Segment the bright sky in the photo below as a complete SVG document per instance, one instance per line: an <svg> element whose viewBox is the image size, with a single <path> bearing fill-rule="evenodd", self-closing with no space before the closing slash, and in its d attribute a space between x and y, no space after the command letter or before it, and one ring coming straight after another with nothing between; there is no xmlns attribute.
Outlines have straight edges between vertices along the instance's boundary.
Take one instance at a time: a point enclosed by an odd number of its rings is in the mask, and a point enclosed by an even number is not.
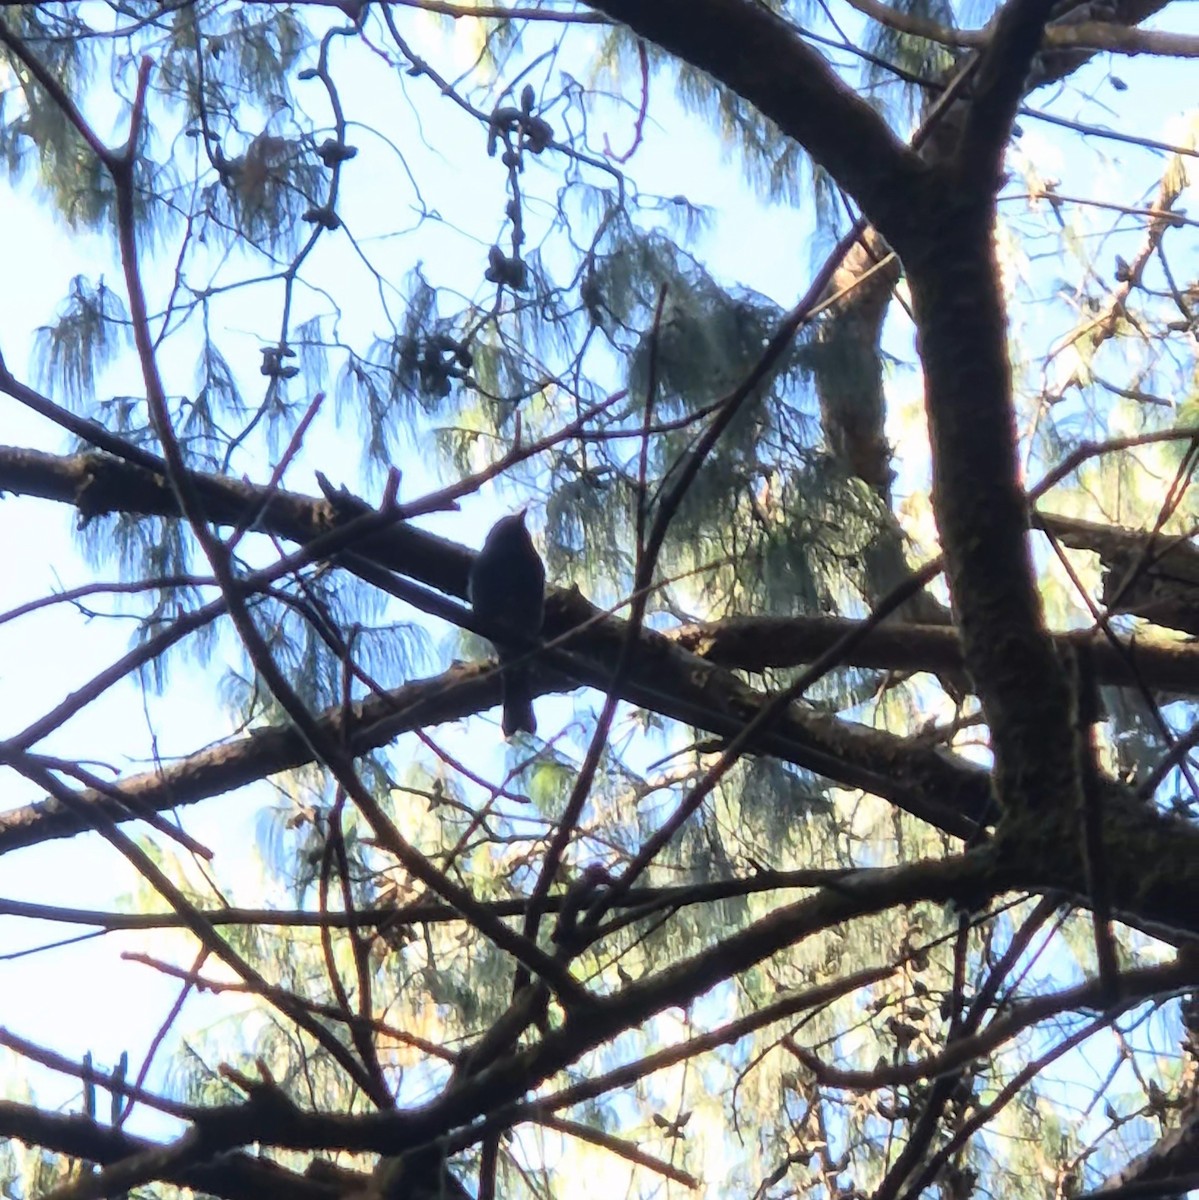
<svg viewBox="0 0 1199 1200"><path fill-rule="evenodd" d="M131 940L114 935L26 957L0 957L3 1022L12 1031L77 1058L90 1049L98 1063L111 1064L127 1049L135 1068L178 988L143 966L118 959ZM720 209L720 219L695 250L717 278L754 287L787 307L804 291L810 278L810 211L762 207L751 201L713 139L680 114L657 79L650 109L669 129L650 123L632 168L644 193L679 194ZM36 326L50 321L74 274L105 277L118 290L122 279L107 240L69 231L26 189L6 197L0 251L6 279L21 283L0 290L0 347L13 371L33 382L29 353ZM131 772L142 764L113 760L109 748L168 757L224 735L230 728L215 693L223 662L179 665L167 695L146 699L129 683L114 689L46 745L75 757L87 754ZM68 611L51 610L0 626L0 737L8 736L126 651L132 623L102 620L85 623ZM422 258L432 279L472 290L485 249L431 222L410 236L383 244L371 236L416 222L395 214L411 202L411 190L390 156L368 155L373 136L359 128L349 137L364 153L345 170L342 213L372 254L402 270ZM5 496L0 533L0 610L92 578L76 549L72 512L61 505ZM9 854L0 873L0 896L64 905L109 908L137 885L128 865L97 837L88 836ZM454 226L483 229L475 214L487 202L498 221L503 210L501 167L478 154L469 181L454 175L461 154L443 159L438 149L470 128L430 85L422 96L420 133L412 121L406 149L429 202ZM188 832L218 852L219 877L236 883L238 900L251 903L256 893L255 808L271 796L262 788L187 808L182 817ZM1165 138L1182 136L1174 113L1193 96L1193 66L1145 61L1118 62L1116 70L1131 89L1120 95L1106 89L1096 68L1088 76L1112 106L1111 125L1127 128L1154 112L1147 130ZM360 269L339 235L325 237L313 273L329 279L343 305L342 336L360 346L382 329L373 282L353 284ZM277 293L259 288L221 310L220 347L236 361L252 402L260 384L258 347L276 337L277 322L263 320L263 305L274 311ZM285 480L295 491L316 492L312 468L374 498L361 473L354 429L347 424L337 439L323 432ZM1054 175L1086 174L1068 189L1086 195L1095 188L1095 147L1061 156L1058 131L1025 119L1021 151ZM395 93L380 61L362 52L353 69L339 71L348 113L367 118ZM908 371L895 378L892 435L906 463L921 463L924 453L915 374ZM497 511L514 500L492 496L423 524L476 547ZM5 442L57 452L65 448L59 431L0 396ZM0 955L55 939L70 931L0 917ZM1110 161L1097 175L1104 186L1121 180L1129 163L1139 178L1145 152L1115 143L1100 144ZM163 355L169 388L190 391L194 354L177 347ZM23 780L2 770L4 808L38 798ZM140 391L127 360L103 378L102 391ZM79 1090L73 1083L36 1079L41 1098L64 1103ZM632 137L632 114L614 115L609 132L612 144L622 150ZM403 463L406 496L422 488L422 459L416 454ZM909 358L910 332L897 321L893 334L897 353ZM191 1001L182 1026L204 1022L205 1002ZM1183 19L1177 5L1168 11L1170 28L1178 30ZM447 53L432 47L431 60L443 67Z"/></svg>
<svg viewBox="0 0 1199 1200"><path fill-rule="evenodd" d="M116 934L27 956L3 957L75 934L74 928L0 917L0 992L6 996L3 1022L10 1030L77 1059L90 1050L98 1064L111 1064L127 1049L134 1070L179 986L119 955L145 939ZM489 229L476 215L490 182L495 219L503 212L502 169L480 155L468 160L474 173L492 168L490 181L474 174L466 188L440 153L426 151L415 135L405 147L426 198L447 223L427 222L416 235L382 244L371 235L416 224L395 211L412 200L411 189L389 155L375 155L369 172L362 168L373 135L356 128L349 137L364 153L346 169L341 212L374 260L394 263L396 280L420 258L431 279L472 290L487 243L470 244L453 227ZM745 255L747 197L712 138L694 133L682 139L650 122L633 167L643 192L679 193L727 212L701 247L711 271L791 303L808 283L807 215L782 208L753 212L753 239L770 253ZM128 681L83 712L42 748L74 756L89 755L131 773L146 768L154 751L165 759L226 735L230 725L214 692L225 662L177 663L166 695L146 698ZM75 273L122 288L121 270L106 239L69 230L26 188L8 199L0 252L8 277L26 281L22 289L0 289L0 347L13 371L33 382L32 349L36 327L51 322ZM16 731L127 650L133 622L80 619L57 607L0 627L0 737ZM129 865L98 837L89 835L8 854L0 874L0 896L67 906L111 908L138 886ZM10 569L0 578L0 610L92 579L78 552L71 511L59 505L9 497L0 529L0 553ZM259 806L273 802L271 790L263 787L189 807L181 814L187 832L217 852L216 871L243 903L255 903L262 885L254 839ZM321 243L311 277L328 279L342 308L341 334L361 346L382 329L375 285L336 234ZM258 347L276 336L277 319L263 317L264 302L274 314L279 290L259 287L223 307L218 344L239 370L251 404L260 386ZM369 497L375 494L362 476L354 425L347 421L336 438L325 428L289 472L285 486L316 494L313 467ZM478 502L421 521L422 525L477 547L496 514L526 499L490 489ZM347 113L367 116L395 95L379 61L367 54L341 77ZM66 449L59 430L1 396L5 441L53 452ZM437 148L450 137L480 136L447 101L439 106L430 95L421 112L423 140ZM175 345L162 356L168 389L190 393L196 348ZM103 375L100 393L140 393L135 364L126 358ZM78 1084L36 1073L38 1099L75 1107ZM435 485L419 454L402 462L406 497ZM6 808L41 798L25 780L0 768ZM611 126L612 143L621 148L633 138L630 114ZM211 1002L191 999L183 1027L202 1025ZM654 100L660 121L679 119L660 82ZM113 760L110 748L147 755L143 762ZM450 744L465 740L466 730L438 732ZM92 1020L81 1020L80 991L85 989ZM310 297L298 292L301 320ZM433 62L445 64L445 51L431 51ZM433 630L439 642L452 631Z"/></svg>

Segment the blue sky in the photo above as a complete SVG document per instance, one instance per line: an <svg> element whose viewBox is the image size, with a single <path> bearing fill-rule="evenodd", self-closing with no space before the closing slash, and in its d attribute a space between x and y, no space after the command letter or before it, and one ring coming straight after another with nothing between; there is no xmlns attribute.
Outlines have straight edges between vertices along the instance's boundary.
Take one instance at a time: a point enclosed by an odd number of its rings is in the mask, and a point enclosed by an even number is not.
<svg viewBox="0 0 1199 1200"><path fill-rule="evenodd" d="M6 996L3 1023L13 1031L77 1059L90 1050L98 1063L112 1063L127 1049L135 1066L175 996L179 985L119 956L143 942L133 935L111 935L34 954L0 959L0 992ZM808 214L753 204L712 138L692 129L684 139L650 121L633 167L643 192L679 193L724 212L700 249L712 271L790 302L808 283ZM416 235L379 242L374 235L412 224L394 211L412 197L402 173L346 170L342 205L347 223L373 254L403 269L421 258L435 278L472 289L487 242L462 238L453 227L489 229L476 215L481 190L495 193L491 213L502 214L502 171L464 182L435 147L469 129L451 104L424 105L422 132L405 150L419 162L418 177L446 223L427 222ZM51 322L76 273L121 287L121 272L108 238L69 229L25 186L7 194L0 257L22 289L0 289L0 349L18 376L34 380L33 348L37 326ZM131 682L120 685L72 721L42 748L101 760L131 772L147 769L155 752L166 760L230 732L215 691L222 661L178 664L166 694L147 698ZM13 733L127 650L131 621L84 620L61 606L0 626L0 729ZM116 908L138 885L124 859L97 837L87 836L8 854L0 878L0 896L64 906ZM72 512L60 505L9 497L0 529L0 553L11 568L0 578L0 610L95 578L78 551ZM217 852L216 871L243 903L254 903L264 887L254 840L258 808L275 797L262 786L191 807L182 814L188 832ZM374 283L335 234L317 252L314 275L331 280L342 308L341 329L361 345L367 334L382 332ZM264 301L273 313L278 296L258 287L222 306L219 343L238 368L253 403L260 347L278 326L262 316ZM314 467L367 496L354 428L326 423L286 477L285 486L315 494ZM421 524L470 545L478 545L497 512L527 499L490 488L456 514L436 514ZM53 452L66 449L60 430L1 396L5 441ZM368 56L346 78L346 111L367 113L391 92L378 61ZM56 941L76 929L0 917L0 957ZM162 355L168 389L189 391L196 346L184 339ZM99 394L141 392L135 364L127 355L102 374ZM73 1106L77 1083L33 1072L40 1100ZM402 462L406 497L435 484L418 453ZM2 769L5 808L40 798L26 781ZM199 1026L229 1005L192 999L181 1027ZM654 108L672 126L683 121L660 80L655 83ZM631 141L631 119L617 113L611 123L611 141L619 147ZM771 247L770 254L746 255L743 237L750 219L755 243ZM451 745L473 746L464 730L438 732ZM497 738L492 771L501 769L495 713L487 725ZM147 283L163 291L170 275L147 273ZM349 140L366 148L372 135L355 128ZM477 171L493 164L478 154L469 160ZM299 292L299 318L310 298ZM161 258L170 267L172 247Z"/></svg>
<svg viewBox="0 0 1199 1200"><path fill-rule="evenodd" d="M668 84L657 78L650 107L663 126L651 122L631 169L644 193L678 194L718 210L712 230L694 250L716 277L755 288L788 306L803 292L810 278L811 210L763 207L749 196L714 140L668 98ZM0 962L5 1025L76 1058L89 1050L104 1064L128 1049L135 1064L176 994L177 985L119 956L135 939L114 934L88 943ZM468 128L448 103L438 106L431 90L423 95L422 126L409 125L407 150L447 225L427 224L417 234L381 242L374 239L397 226L396 205L408 206L412 196L401 174L346 168L344 210L350 228L398 272L422 258L436 277L472 290L486 246L453 233L451 226L473 227L485 238L488 225L476 217L481 195L501 196L501 169L482 179L489 161L475 155L469 179L439 149ZM5 196L6 221L0 232L0 262L21 287L0 289L0 347L14 372L32 379L28 352L37 326L51 320L73 274L105 275L114 288L121 278L108 239L67 230L27 188ZM179 668L166 695L146 699L131 685L122 685L71 723L46 747L77 757L93 754L129 770L141 769L134 756L181 754L229 732L216 692L220 660ZM0 737L13 732L128 649L129 623L82 620L68 611L51 610L0 626ZM0 526L0 610L93 577L77 552L70 511L59 505L6 496ZM96 837L80 837L7 855L0 873L0 896L65 905L108 908L137 886L126 863ZM187 831L218 852L218 873L236 885L239 900L252 903L260 887L254 842L255 811L272 793L259 788L186 809ZM1194 67L1145 61L1115 63L1130 92L1106 92L1095 68L1096 94L1112 104L1111 124L1178 138L1165 118L1193 95ZM1056 164L1050 147L1070 139L1033 120L1023 120L1022 152L1045 158L1079 195L1128 171L1139 176L1145 152L1111 142L1101 149L1111 160L1096 167L1096 149L1072 150ZM373 283L354 281L359 270L340 237L326 238L312 267L339 289L343 327L359 341L382 330ZM276 299L257 289L221 308L222 348L234 357L250 390L255 386L260 347L276 329L262 314ZM285 480L290 489L314 493L313 468L366 495L354 429L326 426ZM476 547L497 513L518 498L492 490L456 513L428 518L425 526ZM381 63L366 54L344 78L347 110L367 117L389 95ZM59 431L0 396L5 441L53 452L65 448ZM64 933L0 917L0 954L26 948ZM163 354L170 387L187 391L195 352L181 345ZM101 391L139 391L133 364L127 358L105 374ZM25 782L2 770L5 808L37 798ZM415 453L403 463L406 495L432 481ZM38 1092L52 1102L68 1102L78 1087L37 1077ZM631 114L612 111L611 142L622 149L631 137ZM913 371L896 375L895 400L915 404L919 385ZM197 1000L184 1015L183 1028L205 1022L215 1007ZM1173 5L1165 22L1176 31L1199 20ZM910 350L910 332L900 320L892 330L897 354ZM909 458L911 484L918 483L924 463ZM355 129L350 140L366 146L371 135ZM466 746L465 729L448 736ZM492 204L497 223L503 199Z"/></svg>

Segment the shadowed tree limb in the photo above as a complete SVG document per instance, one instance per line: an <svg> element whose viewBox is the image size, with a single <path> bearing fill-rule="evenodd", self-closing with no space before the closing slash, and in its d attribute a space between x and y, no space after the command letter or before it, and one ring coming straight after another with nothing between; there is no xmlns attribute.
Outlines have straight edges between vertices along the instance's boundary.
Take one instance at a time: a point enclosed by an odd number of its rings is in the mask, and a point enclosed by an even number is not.
<svg viewBox="0 0 1199 1200"><path fill-rule="evenodd" d="M750 102L786 134L804 146L857 201L866 215L887 233L881 214L899 215L916 179L924 173L918 157L892 132L876 112L836 75L823 57L804 42L796 27L764 5L749 0L589 0L590 5L676 56L703 70Z"/></svg>
<svg viewBox="0 0 1199 1200"><path fill-rule="evenodd" d="M1008 0L996 18L989 40L981 53L973 79L970 102L966 107L956 166L959 178L966 186L990 184L990 190L997 190L1005 150L1019 103L1025 93L1025 87L1033 59L1041 45L1045 26L1058 0Z"/></svg>

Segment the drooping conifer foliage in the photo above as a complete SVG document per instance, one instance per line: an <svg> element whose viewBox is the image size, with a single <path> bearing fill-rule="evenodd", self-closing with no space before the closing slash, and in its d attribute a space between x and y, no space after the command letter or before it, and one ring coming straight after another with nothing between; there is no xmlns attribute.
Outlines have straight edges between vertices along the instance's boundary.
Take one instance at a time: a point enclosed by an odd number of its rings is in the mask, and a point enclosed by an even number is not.
<svg viewBox="0 0 1199 1200"><path fill-rule="evenodd" d="M1193 195L1199 26L1184 0L830 0L416 0L281 4L165 3L13 4L0 9L0 129L6 221L0 240L0 522L0 857L0 995L0 1180L11 1197L670 1197L1169 1196L1198 1183L1199 790L1192 755L1199 680L1196 364L1199 294ZM543 617L467 604L476 551L498 518L522 508L548 574ZM537 713L499 726L504 681L492 642Z"/></svg>

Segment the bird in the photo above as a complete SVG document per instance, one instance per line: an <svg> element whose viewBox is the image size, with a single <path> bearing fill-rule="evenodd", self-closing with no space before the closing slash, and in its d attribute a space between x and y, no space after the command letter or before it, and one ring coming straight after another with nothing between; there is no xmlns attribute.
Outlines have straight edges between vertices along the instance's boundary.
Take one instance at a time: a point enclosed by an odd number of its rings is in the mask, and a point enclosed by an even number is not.
<svg viewBox="0 0 1199 1200"><path fill-rule="evenodd" d="M474 613L485 620L533 638L541 630L544 613L545 568L525 524L525 509L501 518L490 530L468 576L468 596ZM521 731L533 734L537 731L527 663L516 662L527 654L522 646L493 640L501 670L502 704L502 729L506 739Z"/></svg>

